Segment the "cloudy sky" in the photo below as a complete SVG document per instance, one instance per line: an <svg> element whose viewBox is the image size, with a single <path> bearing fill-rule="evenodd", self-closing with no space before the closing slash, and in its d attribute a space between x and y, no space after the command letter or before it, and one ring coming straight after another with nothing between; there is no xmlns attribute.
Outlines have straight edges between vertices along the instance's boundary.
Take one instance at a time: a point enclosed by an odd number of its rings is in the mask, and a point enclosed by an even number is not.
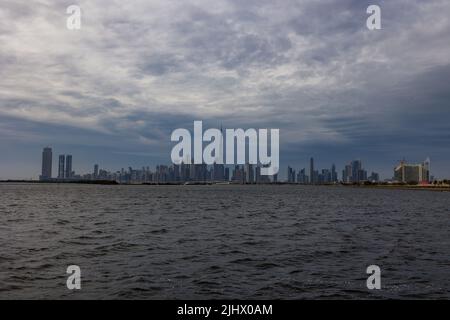
<svg viewBox="0 0 450 320"><path fill-rule="evenodd" d="M280 128L281 166L306 167L309 156L315 156L319 167L329 167L334 161L340 171L349 160L361 158L366 169L380 172L383 178L391 177L393 167L401 158L417 163L430 156L434 175L450 178L450 2L446 0L410 0L380 1L345 0L308 1L300 0L137 0L57 1L2 0L0 6L0 178L37 178L40 173L42 146L53 146L54 157L61 153L74 154L74 170L81 172L91 171L94 163L111 170L170 162L170 133L177 128L192 128L194 120L203 120L206 127L243 128ZM82 30L71 31L66 28L66 8L74 3L82 8ZM366 26L368 4L379 4L382 10L382 30L369 31Z"/></svg>

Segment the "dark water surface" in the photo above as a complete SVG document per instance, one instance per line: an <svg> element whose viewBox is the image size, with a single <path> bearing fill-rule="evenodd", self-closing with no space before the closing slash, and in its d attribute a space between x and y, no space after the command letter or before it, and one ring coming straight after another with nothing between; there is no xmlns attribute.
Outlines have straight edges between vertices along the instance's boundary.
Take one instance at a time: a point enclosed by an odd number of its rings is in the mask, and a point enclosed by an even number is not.
<svg viewBox="0 0 450 320"><path fill-rule="evenodd" d="M0 299L26 298L89 299L130 298L151 299L173 298L188 299L236 298L246 299L357 298L450 298L450 193L419 191L362 189L341 187L263 186L117 186L51 184L0 184ZM82 272L82 290L70 292L66 286L66 267L73 264L80 265ZM380 265L383 290L369 291L366 287L366 267L373 264Z"/></svg>

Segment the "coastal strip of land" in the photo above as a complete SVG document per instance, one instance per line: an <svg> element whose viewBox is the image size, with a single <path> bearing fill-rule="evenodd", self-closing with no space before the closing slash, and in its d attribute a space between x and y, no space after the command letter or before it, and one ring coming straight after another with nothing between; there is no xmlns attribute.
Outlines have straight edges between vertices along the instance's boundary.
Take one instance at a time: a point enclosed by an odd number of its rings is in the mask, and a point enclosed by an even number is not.
<svg viewBox="0 0 450 320"><path fill-rule="evenodd" d="M411 190L434 191L443 192L450 191L450 184L430 184L426 185L418 184L404 184L376 183L347 184L343 183L331 184L317 184L313 185L283 182L277 182L275 183L264 183L252 184L246 183L245 185L271 185L284 186L288 185L293 186L337 187L358 188L379 189L402 190ZM186 183L172 182L146 183L121 183L111 180L56 180L56 179L47 181L33 180L17 180L9 179L7 180L0 180L0 183L4 183L42 184L79 184L102 185L145 185L149 186L166 185L164 186L177 185L244 185L243 183L230 182L226 183L222 182L210 182L212 181L202 182L203 181Z"/></svg>

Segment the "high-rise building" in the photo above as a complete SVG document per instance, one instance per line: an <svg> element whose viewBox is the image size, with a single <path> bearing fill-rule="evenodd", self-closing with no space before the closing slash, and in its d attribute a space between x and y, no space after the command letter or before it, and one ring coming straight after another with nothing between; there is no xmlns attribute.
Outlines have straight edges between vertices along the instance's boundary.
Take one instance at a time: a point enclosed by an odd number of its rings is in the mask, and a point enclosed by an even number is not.
<svg viewBox="0 0 450 320"><path fill-rule="evenodd" d="M43 149L42 156L42 168L41 173L40 180L48 180L52 178L52 149L49 147L47 147Z"/></svg>
<svg viewBox="0 0 450 320"><path fill-rule="evenodd" d="M331 174L331 182L333 183L337 183L338 181L338 177L335 164L332 165Z"/></svg>
<svg viewBox="0 0 450 320"><path fill-rule="evenodd" d="M420 164L408 164L405 160L401 161L399 165L394 169L394 180L405 183L429 183L430 179L429 162L428 158L426 161Z"/></svg>
<svg viewBox="0 0 450 320"><path fill-rule="evenodd" d="M177 164L173 164L173 181L178 181L176 182L180 181L180 165ZM147 166L147 171L148 173L149 169Z"/></svg>
<svg viewBox="0 0 450 320"><path fill-rule="evenodd" d="M351 183L352 181L352 166L347 164L342 172L342 182L347 183Z"/></svg>
<svg viewBox="0 0 450 320"><path fill-rule="evenodd" d="M370 176L368 178L369 181L372 182L379 182L380 180L379 174L375 172L372 172Z"/></svg>
<svg viewBox="0 0 450 320"><path fill-rule="evenodd" d="M60 155L59 157L58 174L58 179L64 179L65 177L65 155Z"/></svg>
<svg viewBox="0 0 450 320"><path fill-rule="evenodd" d="M245 179L247 183L254 183L254 174L253 165L248 163L246 164L245 165Z"/></svg>
<svg viewBox="0 0 450 320"><path fill-rule="evenodd" d="M310 184L315 184L316 182L314 176L315 178L314 164L314 160L311 156L310 163Z"/></svg>
<svg viewBox="0 0 450 320"><path fill-rule="evenodd" d="M69 179L72 178L72 155L67 155L66 158L65 174L65 178Z"/></svg>
<svg viewBox="0 0 450 320"><path fill-rule="evenodd" d="M362 164L361 160L354 160L348 165L346 165L342 175L342 181L345 183L359 183L365 181L367 181L367 171L362 168Z"/></svg>
<svg viewBox="0 0 450 320"><path fill-rule="evenodd" d="M225 181L227 181L227 183L230 179L230 170L227 166L225 169Z"/></svg>
<svg viewBox="0 0 450 320"><path fill-rule="evenodd" d="M322 169L322 173L320 174L319 175L319 183L322 184L326 184L331 183L332 178L332 175L329 169Z"/></svg>
<svg viewBox="0 0 450 320"><path fill-rule="evenodd" d="M360 160L355 160L351 162L352 170L352 182L358 182L361 180L360 177L360 172L362 169L362 164Z"/></svg>
<svg viewBox="0 0 450 320"><path fill-rule="evenodd" d="M308 184L309 182L308 176L306 174L306 169L304 168L300 170L297 176L297 183L302 184Z"/></svg>
<svg viewBox="0 0 450 320"><path fill-rule="evenodd" d="M288 165L287 178L287 182L290 183L294 183L295 181L295 177L296 175L295 170L294 170L289 166Z"/></svg>
<svg viewBox="0 0 450 320"><path fill-rule="evenodd" d="M261 168L258 164L255 168L255 183L258 184L262 182L261 175Z"/></svg>
<svg viewBox="0 0 450 320"><path fill-rule="evenodd" d="M196 169L197 169L193 161L191 161L191 163L189 165L189 181L195 181L196 179Z"/></svg>
<svg viewBox="0 0 450 320"><path fill-rule="evenodd" d="M97 179L99 174L99 166L100 165L96 164L94 166L94 174L93 172L94 179ZM124 171L124 169L121 170Z"/></svg>
<svg viewBox="0 0 450 320"><path fill-rule="evenodd" d="M236 165L233 171L233 175L232 179L234 182L241 183L245 183L245 172L244 168L239 165Z"/></svg>
<svg viewBox="0 0 450 320"><path fill-rule="evenodd" d="M223 181L224 179L224 165L219 163L214 162L213 167L213 180L218 181Z"/></svg>

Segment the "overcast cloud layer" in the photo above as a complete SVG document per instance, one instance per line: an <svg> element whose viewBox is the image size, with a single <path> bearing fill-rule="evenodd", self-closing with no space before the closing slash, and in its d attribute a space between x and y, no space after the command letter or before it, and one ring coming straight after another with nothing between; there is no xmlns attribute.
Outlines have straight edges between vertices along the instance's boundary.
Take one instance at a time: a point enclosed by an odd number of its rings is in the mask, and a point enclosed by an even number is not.
<svg viewBox="0 0 450 320"><path fill-rule="evenodd" d="M170 162L170 132L179 127L192 128L193 120L203 120L207 126L234 128L281 128L281 166L305 167L310 156L315 156L322 168L336 162L338 169L354 158L361 158L367 169L380 172L384 178L392 177L392 167L403 157L414 163L431 156L433 173L442 177L450 177L450 2L446 0L407 0L384 1L338 0L334 1L270 0L111 1L32 1L2 0L0 8L0 178L37 177L40 172L40 153L43 146L52 145L55 154L70 153L74 155L74 168L78 171L90 170L95 161L108 169ZM82 28L78 31L66 30L66 7L77 3L82 9ZM366 28L368 4L379 4L382 9L382 30L370 31Z"/></svg>

